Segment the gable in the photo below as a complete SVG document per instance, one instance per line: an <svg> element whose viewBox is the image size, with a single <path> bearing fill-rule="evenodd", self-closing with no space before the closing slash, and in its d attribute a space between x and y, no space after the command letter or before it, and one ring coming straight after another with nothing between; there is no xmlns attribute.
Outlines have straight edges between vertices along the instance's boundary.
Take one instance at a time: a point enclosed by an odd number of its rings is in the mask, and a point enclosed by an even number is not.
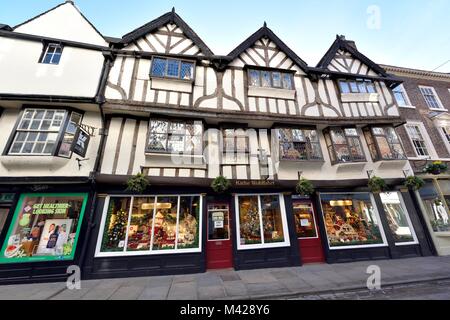
<svg viewBox="0 0 450 320"><path fill-rule="evenodd" d="M357 58L356 58L349 52L345 50L339 49L326 68L331 71L347 73L363 75L372 76L378 76L379 74L366 64Z"/></svg>
<svg viewBox="0 0 450 320"><path fill-rule="evenodd" d="M123 48L126 50L136 50L154 53L175 54L196 55L203 56L204 54L199 46L185 34L183 30L176 24L170 22L152 32L150 32L133 41L128 45Z"/></svg>
<svg viewBox="0 0 450 320"><path fill-rule="evenodd" d="M102 36L95 28L81 13L72 2L68 1L15 27L14 30L16 32L67 40L103 46L109 46Z"/></svg>

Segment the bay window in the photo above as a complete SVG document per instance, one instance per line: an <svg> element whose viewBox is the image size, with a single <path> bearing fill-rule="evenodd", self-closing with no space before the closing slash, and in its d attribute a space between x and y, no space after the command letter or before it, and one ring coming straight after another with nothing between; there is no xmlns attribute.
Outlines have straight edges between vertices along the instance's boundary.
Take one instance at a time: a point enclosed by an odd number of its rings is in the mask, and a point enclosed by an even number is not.
<svg viewBox="0 0 450 320"><path fill-rule="evenodd" d="M390 192L388 193L380 193L380 196L387 219L390 230L393 237L396 245L402 245L407 244L416 243L417 241L408 213L399 192Z"/></svg>
<svg viewBox="0 0 450 320"><path fill-rule="evenodd" d="M347 128L333 127L325 130L324 135L330 157L333 164L340 163L358 162L362 162L366 161L366 160L357 129L355 128Z"/></svg>
<svg viewBox="0 0 450 320"><path fill-rule="evenodd" d="M28 108L23 111L19 121L10 146L7 153L9 155L56 155L70 158L72 154L71 149L76 130L81 123L82 115L75 112L70 112L66 110Z"/></svg>
<svg viewBox="0 0 450 320"><path fill-rule="evenodd" d="M151 119L149 125L149 131L147 148L147 152L172 153L180 153L190 155L198 155L202 154L203 148L203 124L199 121L181 121L157 119Z"/></svg>
<svg viewBox="0 0 450 320"><path fill-rule="evenodd" d="M238 218L236 222L237 224L238 249L254 249L268 247L272 247L289 246L290 243L283 196L278 194L267 194L262 195L236 195L236 205Z"/></svg>
<svg viewBox="0 0 450 320"><path fill-rule="evenodd" d="M191 61L186 61L178 59L158 57L153 57L150 75L153 77L173 79L184 80L190 81L194 79L194 70L195 64Z"/></svg>
<svg viewBox="0 0 450 320"><path fill-rule="evenodd" d="M371 194L367 193L321 193L320 198L327 236L330 249L345 249L372 246L384 246L386 243L383 232L378 213L374 204Z"/></svg>
<svg viewBox="0 0 450 320"><path fill-rule="evenodd" d="M318 134L315 129L280 128L277 131L279 141L280 155L280 159L285 160L323 160Z"/></svg>
<svg viewBox="0 0 450 320"><path fill-rule="evenodd" d="M254 87L277 88L279 89L294 90L293 77L292 73L283 72L279 71L263 70L249 69L248 71L249 85Z"/></svg>
<svg viewBox="0 0 450 320"><path fill-rule="evenodd" d="M102 220L102 225L97 248L97 256L156 254L168 252L200 252L200 231L202 200L201 195L176 195L172 196L142 196L108 197L105 214Z"/></svg>
<svg viewBox="0 0 450 320"><path fill-rule="evenodd" d="M364 128L364 135L369 148L370 153L374 161L385 160L402 160L406 159L406 157L399 138L395 131L393 127L386 126L388 127L368 127Z"/></svg>

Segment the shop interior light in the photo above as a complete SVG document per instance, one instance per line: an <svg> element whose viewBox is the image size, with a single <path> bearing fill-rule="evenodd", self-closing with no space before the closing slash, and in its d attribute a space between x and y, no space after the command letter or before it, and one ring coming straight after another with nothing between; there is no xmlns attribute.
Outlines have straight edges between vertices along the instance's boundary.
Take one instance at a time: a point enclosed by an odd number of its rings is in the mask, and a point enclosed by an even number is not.
<svg viewBox="0 0 450 320"><path fill-rule="evenodd" d="M330 205L334 207L339 206L352 206L353 204L352 200L330 200Z"/></svg>
<svg viewBox="0 0 450 320"><path fill-rule="evenodd" d="M156 203L156 208L159 209L171 209L172 207L172 203ZM141 209L144 210L150 210L154 209L155 206L154 203L144 203L141 205Z"/></svg>

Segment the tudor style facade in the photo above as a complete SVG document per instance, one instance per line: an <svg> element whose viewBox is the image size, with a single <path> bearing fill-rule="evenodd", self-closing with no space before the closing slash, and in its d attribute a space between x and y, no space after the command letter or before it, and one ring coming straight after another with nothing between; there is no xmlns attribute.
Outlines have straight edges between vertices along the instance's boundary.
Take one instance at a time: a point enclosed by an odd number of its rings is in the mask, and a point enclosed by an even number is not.
<svg viewBox="0 0 450 320"><path fill-rule="evenodd" d="M0 281L37 281L43 278L57 279L66 277L67 266L82 261L82 248L87 242L87 223L94 194L92 179L100 144L103 124L97 97L105 61L102 51L109 49L109 44L69 0L62 4L13 28L2 24L0 32L0 69L3 79L0 84L0 126L1 130L0 141L0 240L1 244L0 269Z"/></svg>
<svg viewBox="0 0 450 320"><path fill-rule="evenodd" d="M312 262L338 262L368 259L397 258L431 254L412 196L402 186L406 172L413 172L396 129L404 123L392 90L403 82L358 51L354 42L339 35L316 67L310 67L265 24L226 56L215 55L179 15L173 10L118 39L102 37L80 13L70 0L14 29L0 24L3 54L13 60L8 65L0 63L0 71L11 75L12 81L0 88L0 123L8 134L0 144L0 185L16 184L12 198L8 188L1 189L0 208L11 199L1 235L0 278L34 279L60 275L71 259L82 267L84 278L93 278L198 272L208 269L233 267L237 269L289 266ZM381 176L393 191L388 193L371 193L367 187L368 177ZM90 143L82 157L74 154L74 133L84 132ZM313 182L315 193L311 196L297 196L295 190L300 177ZM132 190L125 185L140 173L151 183L145 190ZM210 184L222 175L232 183L226 192L213 191ZM26 46L24 57L17 54L15 47ZM16 68L25 73L16 78L13 72ZM63 29L53 27L70 20Z"/></svg>
<svg viewBox="0 0 450 320"><path fill-rule="evenodd" d="M436 161L440 161L448 164L450 160L450 142L448 134L450 122L449 108L450 110L450 77L449 73L443 73L389 66L385 66L385 69L403 79L403 84L396 89L395 93L400 107L399 109L406 122L404 126L398 128L398 132L404 142L405 150L411 163L412 169L415 173L425 179L427 183L417 194L424 221L429 231L438 255L450 255L450 226L448 217L449 207L450 185L448 173L445 171L438 175L434 175L423 171L426 166Z"/></svg>

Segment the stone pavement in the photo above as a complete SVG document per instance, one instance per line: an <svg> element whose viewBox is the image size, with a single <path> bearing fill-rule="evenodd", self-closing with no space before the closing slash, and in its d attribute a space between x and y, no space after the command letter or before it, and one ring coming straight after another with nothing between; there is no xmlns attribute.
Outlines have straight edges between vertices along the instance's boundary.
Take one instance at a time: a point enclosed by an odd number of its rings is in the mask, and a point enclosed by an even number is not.
<svg viewBox="0 0 450 320"><path fill-rule="evenodd" d="M446 280L450 279L450 257L423 257L407 259L371 261L329 265L325 264L307 265L300 267L236 271L230 269L224 270L210 271L200 274L114 279L92 280L81 281L81 290L68 290L65 283L32 284L0 286L0 299L67 299L71 300L84 299L124 299L128 300L143 299L180 299L187 300L228 299L232 300L241 299L286 299L304 296L323 296L330 295L339 296L339 292L354 290L367 290L366 283L368 276L366 272L368 265L378 265L381 269L381 288L396 285L405 285L423 282Z"/></svg>

